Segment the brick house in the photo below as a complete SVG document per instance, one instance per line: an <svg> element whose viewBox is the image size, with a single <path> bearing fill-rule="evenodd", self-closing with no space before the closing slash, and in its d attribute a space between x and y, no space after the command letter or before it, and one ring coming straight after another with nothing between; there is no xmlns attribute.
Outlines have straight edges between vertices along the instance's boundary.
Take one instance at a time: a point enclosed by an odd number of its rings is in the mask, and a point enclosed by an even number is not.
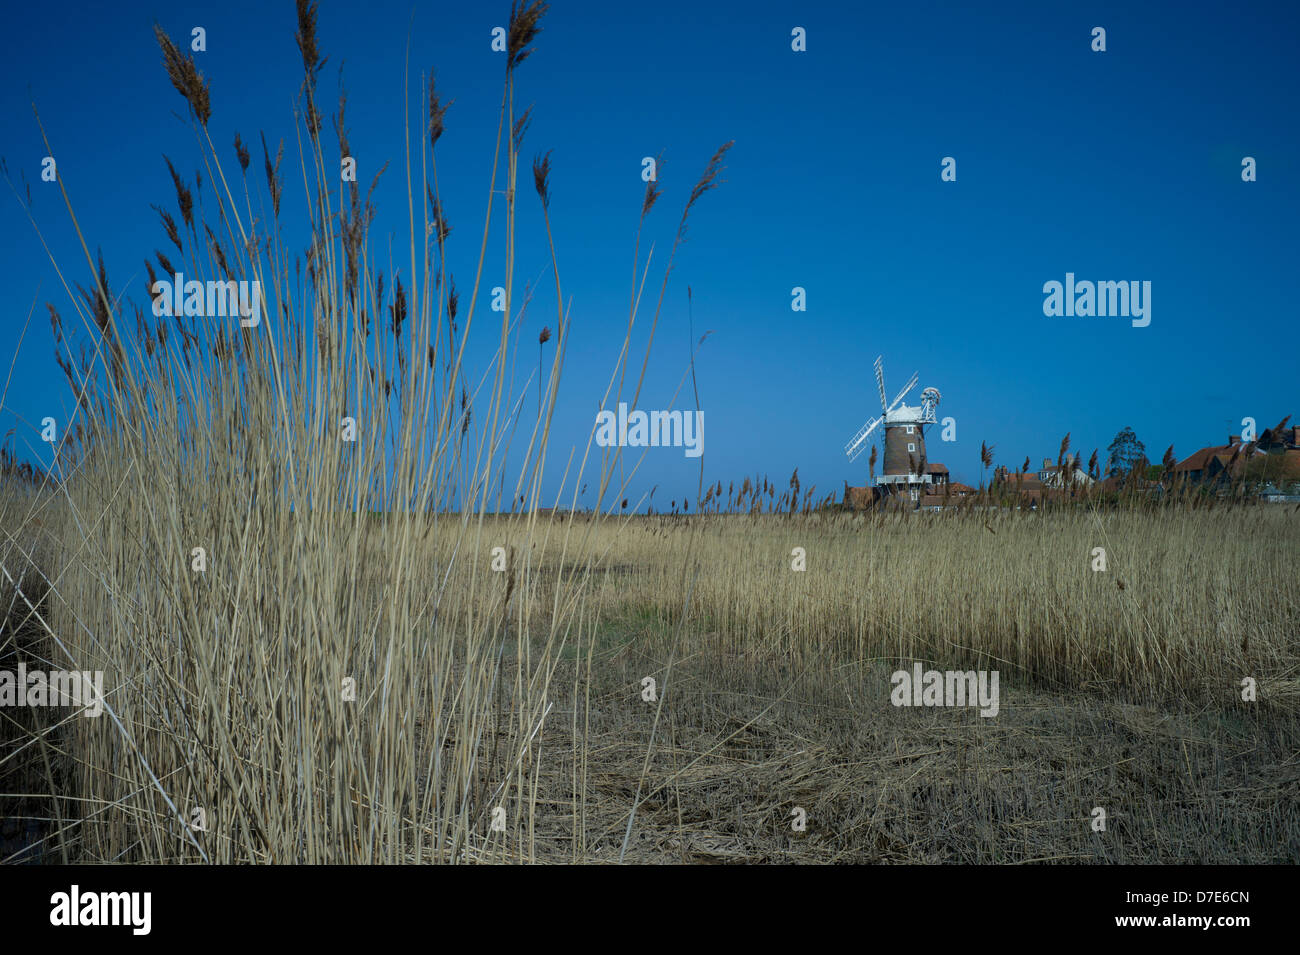
<svg viewBox="0 0 1300 955"><path fill-rule="evenodd" d="M1247 463L1251 458L1266 454L1258 446L1243 442L1240 435L1229 435L1227 445L1203 447L1175 465L1173 472L1176 481L1197 484L1215 484L1235 479L1243 474Z"/></svg>
<svg viewBox="0 0 1300 955"><path fill-rule="evenodd" d="M1053 464L1051 460L1045 458L1037 476L1039 481L1044 488L1063 489L1068 487L1079 488L1087 488L1094 484L1094 480L1083 468L1078 454L1067 454L1062 464Z"/></svg>

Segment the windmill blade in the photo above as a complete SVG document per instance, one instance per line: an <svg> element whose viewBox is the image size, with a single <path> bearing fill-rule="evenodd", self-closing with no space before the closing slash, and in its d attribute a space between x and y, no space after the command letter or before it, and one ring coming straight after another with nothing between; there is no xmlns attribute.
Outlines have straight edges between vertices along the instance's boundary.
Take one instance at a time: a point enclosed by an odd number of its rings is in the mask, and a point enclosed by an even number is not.
<svg viewBox="0 0 1300 955"><path fill-rule="evenodd" d="M894 400L892 404L888 406L886 413L893 410L902 400L905 396L917 383L919 379L919 373L914 373L910 380Z"/></svg>
<svg viewBox="0 0 1300 955"><path fill-rule="evenodd" d="M876 380L877 380L882 406L882 411L887 411L886 400L886 394L883 377L882 356L878 356L874 363Z"/></svg>
<svg viewBox="0 0 1300 955"><path fill-rule="evenodd" d="M881 416L863 426L845 447L845 452L851 462L868 446L866 440L885 418Z"/></svg>

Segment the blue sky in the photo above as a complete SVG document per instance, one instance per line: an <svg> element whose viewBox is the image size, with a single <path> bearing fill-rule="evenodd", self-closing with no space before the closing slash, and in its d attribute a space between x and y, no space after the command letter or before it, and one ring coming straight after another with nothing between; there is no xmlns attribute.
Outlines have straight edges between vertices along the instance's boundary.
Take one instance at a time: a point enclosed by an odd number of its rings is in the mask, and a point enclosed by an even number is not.
<svg viewBox="0 0 1300 955"><path fill-rule="evenodd" d="M692 287L695 336L714 331L697 353L706 484L764 473L783 488L793 468L818 496L866 481L866 457L848 465L842 446L879 409L871 362L882 354L891 397L913 371L944 394L938 415L956 418L957 441L927 435L930 459L947 463L957 480L978 484L980 441L995 444L998 464L1053 457L1066 431L1085 456L1130 424L1156 460L1171 443L1179 457L1223 439L1249 415L1263 428L1300 409L1296 385L1297 163L1295 5L1182 3L600 3L556 0L515 83L518 104L537 103L522 157L553 149L551 214L565 294L574 296L570 347L550 451L553 493L571 446L584 446L626 326L643 157L663 152L662 196L648 224L658 276L688 192L717 146L734 139L721 186L699 201L671 280L639 408L665 408L687 365L687 284ZM182 100L167 81L151 28L155 18L178 42L203 25L208 49L195 57L211 85L211 134L229 171L235 131L254 149L249 182L264 191L258 133L286 142L286 169L298 163L291 112L302 76L292 3L235 2L14 5L0 40L0 150L16 183L30 182L35 216L68 276L84 284L90 274L55 186L39 181L43 148L29 105L34 98L89 244L102 247L115 293L126 283L145 302L143 260L167 243L150 203L176 211L162 153L190 176L201 163ZM402 103L405 44L411 26L411 116L418 125L419 74L433 67L449 108L438 171L452 232L451 266L467 302L484 214L503 68L490 31L505 22L509 3L324 2L320 5L321 89L332 104L340 65L349 91L348 120L363 188L387 159L371 253L408 263ZM0 200L0 322L8 365L33 298L37 303L0 420L0 432L16 428L18 452L40 459L39 419L66 421L73 402L55 365L46 300L72 318L71 303L19 204L7 190ZM1152 322L1043 315L1044 282L1077 279L1151 281ZM523 334L516 390L536 361L536 331L556 324L548 254L530 174L522 169L517 281L543 277ZM656 506L695 491L699 462L678 449L651 449L630 496L657 485ZM471 365L480 369L494 343L496 320L482 318ZM285 221L302 221L301 183L288 176ZM634 344L635 372L650 324L645 312ZM1257 159L1258 181L1241 181L1243 156ZM940 181L944 156L957 159L957 182ZM807 52L791 51L793 27L807 29ZM807 289L807 312L791 311L793 287ZM1106 28L1106 52L1090 50L1093 27Z"/></svg>

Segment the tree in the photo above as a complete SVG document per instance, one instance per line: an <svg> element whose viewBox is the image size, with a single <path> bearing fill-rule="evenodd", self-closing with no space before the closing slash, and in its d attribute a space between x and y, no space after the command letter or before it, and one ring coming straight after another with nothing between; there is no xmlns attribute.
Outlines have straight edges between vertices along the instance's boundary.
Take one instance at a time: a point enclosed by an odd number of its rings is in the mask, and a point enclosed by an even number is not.
<svg viewBox="0 0 1300 955"><path fill-rule="evenodd" d="M1126 475L1145 458L1145 448L1131 427L1126 426L1115 437L1108 449L1108 462L1107 467L1109 476L1114 477Z"/></svg>
<svg viewBox="0 0 1300 955"><path fill-rule="evenodd" d="M1300 483L1300 457L1285 453L1253 456L1245 466L1245 480L1252 485L1270 483L1279 489L1284 490L1295 484Z"/></svg>

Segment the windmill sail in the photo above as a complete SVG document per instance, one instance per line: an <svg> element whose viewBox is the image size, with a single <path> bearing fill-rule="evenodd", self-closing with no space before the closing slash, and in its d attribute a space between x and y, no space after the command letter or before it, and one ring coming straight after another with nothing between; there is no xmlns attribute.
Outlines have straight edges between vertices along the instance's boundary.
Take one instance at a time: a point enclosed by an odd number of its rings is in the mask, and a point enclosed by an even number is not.
<svg viewBox="0 0 1300 955"><path fill-rule="evenodd" d="M866 439L885 418L881 416L863 426L845 446L845 452L851 462L855 460L867 446Z"/></svg>

